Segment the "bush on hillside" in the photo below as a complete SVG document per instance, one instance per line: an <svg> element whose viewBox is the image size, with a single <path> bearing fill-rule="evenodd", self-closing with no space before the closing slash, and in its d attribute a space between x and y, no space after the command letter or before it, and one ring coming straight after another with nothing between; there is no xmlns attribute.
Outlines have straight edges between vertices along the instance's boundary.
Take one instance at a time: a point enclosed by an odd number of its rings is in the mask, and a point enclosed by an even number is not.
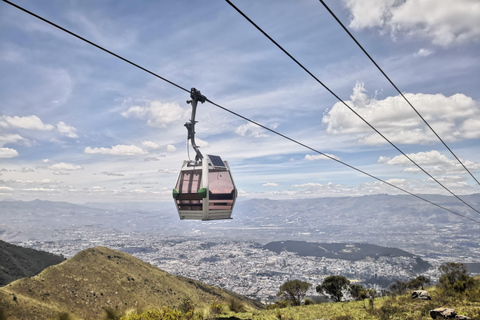
<svg viewBox="0 0 480 320"><path fill-rule="evenodd" d="M439 268L439 270L442 274L439 280L438 286L444 290L448 292L454 292L463 293L470 289L475 288L475 279L469 276L467 268L465 264L459 263L449 262L442 264Z"/></svg>
<svg viewBox="0 0 480 320"><path fill-rule="evenodd" d="M155 309L151 310L141 313L136 313L123 316L120 320L173 320L171 319L180 320L204 320L204 317L200 314L196 314L192 311L185 313L181 311L176 309L172 309L168 307L164 307L161 309Z"/></svg>
<svg viewBox="0 0 480 320"><path fill-rule="evenodd" d="M293 306L297 306L301 305L301 303L311 285L311 284L297 279L295 280L288 281L281 285L277 296L281 297L286 300L290 301Z"/></svg>
<svg viewBox="0 0 480 320"><path fill-rule="evenodd" d="M346 277L342 276L328 276L323 280L322 284L317 286L316 289L317 292L327 294L337 302L341 301L343 297L343 290L346 290L350 282Z"/></svg>
<svg viewBox="0 0 480 320"><path fill-rule="evenodd" d="M228 301L228 306L230 310L230 311L238 313L244 312L246 311L244 303L239 300L234 298L230 298Z"/></svg>
<svg viewBox="0 0 480 320"><path fill-rule="evenodd" d="M182 302L178 307L179 310L184 313L193 312L194 312L196 305L192 302L190 298L184 298Z"/></svg>
<svg viewBox="0 0 480 320"><path fill-rule="evenodd" d="M212 319L217 319L218 316L223 313L223 305L219 303L215 302L212 302L210 305L209 309L210 315L214 318Z"/></svg>

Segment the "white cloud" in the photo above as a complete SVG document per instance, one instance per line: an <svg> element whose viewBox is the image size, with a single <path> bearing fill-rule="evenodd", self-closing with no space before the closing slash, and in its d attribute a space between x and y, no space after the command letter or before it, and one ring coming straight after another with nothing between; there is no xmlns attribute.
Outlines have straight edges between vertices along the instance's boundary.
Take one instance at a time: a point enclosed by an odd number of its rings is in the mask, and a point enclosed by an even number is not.
<svg viewBox="0 0 480 320"><path fill-rule="evenodd" d="M318 183L306 183L304 184L298 184L292 185L292 187L299 188L317 188L322 187L325 185Z"/></svg>
<svg viewBox="0 0 480 320"><path fill-rule="evenodd" d="M206 141L196 137L195 140L195 142L198 147L202 147L204 148L209 146L209 143ZM177 150L176 149L172 144L172 147L174 147L169 149L172 151L169 151L168 145L167 147L167 151L169 152L173 152ZM188 140L188 143L191 147L191 140Z"/></svg>
<svg viewBox="0 0 480 320"><path fill-rule="evenodd" d="M169 174L178 174L179 172L178 170L168 169L162 169L164 170L160 170L158 171L164 173Z"/></svg>
<svg viewBox="0 0 480 320"><path fill-rule="evenodd" d="M456 159L450 159L436 150L432 150L432 151L407 154L409 158L410 158L425 169L428 173L445 174L468 174ZM401 155L393 158L385 157L379 157L378 163L389 165L407 167L402 171L407 172L420 172L420 169L412 164L405 156ZM470 170L480 170L480 163L473 162L468 160L460 159L465 166Z"/></svg>
<svg viewBox="0 0 480 320"><path fill-rule="evenodd" d="M247 136L255 138L263 138L268 136L265 130L257 125L253 123L249 122L240 126L235 129L235 133L241 136ZM278 125L278 124L274 124L273 127L279 126Z"/></svg>
<svg viewBox="0 0 480 320"><path fill-rule="evenodd" d="M22 117L14 116L15 117L7 116L0 116L0 127L7 128L16 128L34 130L39 130L46 131L54 129L54 126L48 124L44 124L38 116L34 115Z"/></svg>
<svg viewBox="0 0 480 320"><path fill-rule="evenodd" d="M124 174L111 172L107 171L104 171L100 173L108 176L124 176Z"/></svg>
<svg viewBox="0 0 480 320"><path fill-rule="evenodd" d="M59 123L58 121L57 128L58 132L64 136L66 136L70 138L78 138L78 136L76 133L77 129L72 126L69 126L64 123L65 122L60 121Z"/></svg>
<svg viewBox="0 0 480 320"><path fill-rule="evenodd" d="M86 147L84 151L85 153L90 154L98 154L121 155L129 156L136 155L141 155L148 154L148 152L134 145L115 145L117 146L113 146L110 148L104 148L106 147L96 148Z"/></svg>
<svg viewBox="0 0 480 320"><path fill-rule="evenodd" d="M305 160L313 161L318 160L332 160L324 155L320 154L316 154L314 155L305 155L304 161ZM325 154L332 158L339 160L341 158L334 155L330 154Z"/></svg>
<svg viewBox="0 0 480 320"><path fill-rule="evenodd" d="M267 187L276 187L279 185L276 183L270 182L268 183L262 184L262 186Z"/></svg>
<svg viewBox="0 0 480 320"><path fill-rule="evenodd" d="M145 106L135 106L131 107L126 111L122 113L122 116L129 118L134 118L143 119L147 120L147 125L155 127L160 127L164 128L168 125L176 122L181 120L188 121L188 111L182 108L176 103L163 103L159 101L147 101Z"/></svg>
<svg viewBox="0 0 480 320"><path fill-rule="evenodd" d="M146 141L142 141L142 146L143 146L148 149L154 150L160 148L160 145L152 141L148 141L148 140Z"/></svg>
<svg viewBox="0 0 480 320"><path fill-rule="evenodd" d="M17 151L13 149L9 148L0 148L0 158L10 158L17 157L19 155Z"/></svg>
<svg viewBox="0 0 480 320"><path fill-rule="evenodd" d="M420 1L410 0L399 1L395 0L346 0L345 5L352 13L350 25L353 29L378 28L383 32L390 32L394 38L399 34L403 34L431 39L432 43L439 45L446 46L457 43L480 39L480 6L476 0L457 0L453 3L445 0L424 0Z"/></svg>
<svg viewBox="0 0 480 320"><path fill-rule="evenodd" d="M363 83L357 83L353 89L351 100L345 102L366 120L394 143L415 144L425 144L439 141L401 96L388 97L382 101L367 97ZM478 121L470 120L480 117L480 103L463 94L457 94L447 97L441 94L411 94L405 93L406 97L424 118L445 141L456 141L468 138L480 138L480 130L477 125ZM327 125L327 133L332 135L349 134L363 144L376 145L387 144L387 142L376 133L342 103L338 102L323 115L322 122Z"/></svg>
<svg viewBox="0 0 480 320"><path fill-rule="evenodd" d="M432 52L434 51L427 49L422 48L414 55L419 56L425 57L430 55L434 53Z"/></svg>
<svg viewBox="0 0 480 320"><path fill-rule="evenodd" d="M167 145L167 152L170 152L171 153L176 151L177 149L175 146L171 145Z"/></svg>
<svg viewBox="0 0 480 320"><path fill-rule="evenodd" d="M4 146L6 144L13 143L17 143L17 141L27 141L27 140L18 134L7 134L5 135L0 135L0 146Z"/></svg>
<svg viewBox="0 0 480 320"><path fill-rule="evenodd" d="M12 192L16 189L14 189L10 187L4 186L0 186L0 193L7 193Z"/></svg>
<svg viewBox="0 0 480 320"><path fill-rule="evenodd" d="M52 165L48 167L48 169L53 170L74 171L75 170L83 170L84 168L78 165L72 164L70 164L62 162L63 163L57 163Z"/></svg>

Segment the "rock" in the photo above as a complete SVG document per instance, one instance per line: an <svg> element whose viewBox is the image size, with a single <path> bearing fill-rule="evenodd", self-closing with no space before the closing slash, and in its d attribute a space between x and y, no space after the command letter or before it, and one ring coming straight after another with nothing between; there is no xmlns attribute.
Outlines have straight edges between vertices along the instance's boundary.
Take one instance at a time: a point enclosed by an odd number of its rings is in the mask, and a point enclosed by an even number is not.
<svg viewBox="0 0 480 320"><path fill-rule="evenodd" d="M414 299L427 300L431 300L431 296L429 295L427 291L423 290L417 290L413 292L411 296L413 300Z"/></svg>
<svg viewBox="0 0 480 320"><path fill-rule="evenodd" d="M454 309L448 308L437 308L429 311L430 316L434 319L455 319L456 317L456 313Z"/></svg>

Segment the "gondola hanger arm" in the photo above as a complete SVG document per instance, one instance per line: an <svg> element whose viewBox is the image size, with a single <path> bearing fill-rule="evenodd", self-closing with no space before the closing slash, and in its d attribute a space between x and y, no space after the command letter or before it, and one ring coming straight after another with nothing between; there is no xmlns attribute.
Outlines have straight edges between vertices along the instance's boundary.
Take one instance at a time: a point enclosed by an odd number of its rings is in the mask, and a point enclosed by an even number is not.
<svg viewBox="0 0 480 320"><path fill-rule="evenodd" d="M196 153L195 162L199 162L203 159L203 155L201 153L199 149L200 147L196 145L195 138L195 125L197 122L195 119L196 115L196 111L198 102L204 103L208 99L203 95L202 95L200 91L195 88L191 88L190 94L191 100L187 100L187 103L192 105L192 112L190 122L185 123L185 127L187 128L188 134L187 139L190 140L192 146Z"/></svg>

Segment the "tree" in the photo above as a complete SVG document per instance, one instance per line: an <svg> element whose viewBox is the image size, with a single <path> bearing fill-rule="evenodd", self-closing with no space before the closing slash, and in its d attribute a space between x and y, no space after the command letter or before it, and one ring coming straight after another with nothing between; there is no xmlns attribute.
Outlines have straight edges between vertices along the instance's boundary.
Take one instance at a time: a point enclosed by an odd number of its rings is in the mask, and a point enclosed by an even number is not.
<svg viewBox="0 0 480 320"><path fill-rule="evenodd" d="M424 291L424 285L428 284L430 283L430 279L422 275L420 275L415 278L410 280L407 284L408 288L413 289L418 289L420 286L422 291L423 289Z"/></svg>
<svg viewBox="0 0 480 320"><path fill-rule="evenodd" d="M390 292L394 295L398 294L402 294L406 292L408 287L406 282L400 280L396 280L394 283L390 284L389 289Z"/></svg>
<svg viewBox="0 0 480 320"><path fill-rule="evenodd" d="M374 306L374 300L377 296L378 295L376 290L372 288L366 291L367 296L369 299L369 304L371 308L372 310Z"/></svg>
<svg viewBox="0 0 480 320"><path fill-rule="evenodd" d="M348 290L354 300L360 300L361 298L360 294L365 290L363 286L358 284L350 284L348 288Z"/></svg>
<svg viewBox="0 0 480 320"><path fill-rule="evenodd" d="M303 298L305 297L306 293L311 286L311 284L297 279L298 280L292 280L286 282L280 286L280 290L277 295L291 302L292 305L296 306L300 305Z"/></svg>
<svg viewBox="0 0 480 320"><path fill-rule="evenodd" d="M346 277L342 276L329 276L324 279L321 285L316 286L316 291L319 293L327 294L337 302L341 301L343 294L342 290L345 290L350 282Z"/></svg>
<svg viewBox="0 0 480 320"><path fill-rule="evenodd" d="M472 288L475 284L475 280L469 276L467 268L465 264L459 263L450 262L440 265L439 270L442 274L439 280L439 286L443 288L448 291L464 292L468 289Z"/></svg>

